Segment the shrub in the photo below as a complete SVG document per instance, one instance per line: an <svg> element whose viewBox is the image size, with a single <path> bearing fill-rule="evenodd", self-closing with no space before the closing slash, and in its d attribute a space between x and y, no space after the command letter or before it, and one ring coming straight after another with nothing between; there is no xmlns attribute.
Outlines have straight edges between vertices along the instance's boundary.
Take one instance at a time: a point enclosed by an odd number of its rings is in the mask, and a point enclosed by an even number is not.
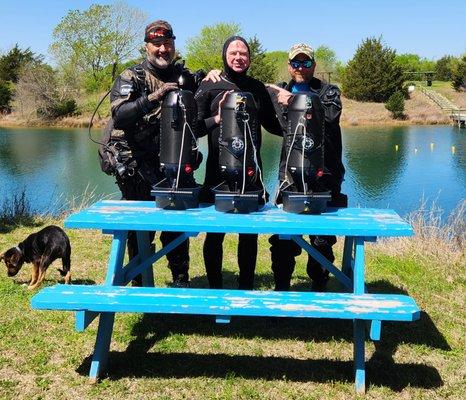
<svg viewBox="0 0 466 400"><path fill-rule="evenodd" d="M66 99L61 101L57 100L55 102L51 103L44 107L38 108L37 114L40 118L47 119L52 119L61 117L68 116L75 114L77 110L77 105L74 99Z"/></svg>
<svg viewBox="0 0 466 400"><path fill-rule="evenodd" d="M6 198L1 205L0 210L0 232L7 232L13 228L21 225L30 226L34 224L36 212L32 208L30 203L26 196L24 188L20 193L16 193L11 196Z"/></svg>
<svg viewBox="0 0 466 400"><path fill-rule="evenodd" d="M452 73L452 84L453 88L457 91L461 90L462 86L464 86L466 82L466 55L462 56L462 60L458 62L454 69Z"/></svg>
<svg viewBox="0 0 466 400"><path fill-rule="evenodd" d="M359 46L352 60L349 61L342 78L342 88L345 95L350 98L361 101L366 101L385 102L395 92L401 90L403 82L403 70L395 61L395 51L383 45L380 38L368 38Z"/></svg>
<svg viewBox="0 0 466 400"><path fill-rule="evenodd" d="M4 111L9 112L10 110L10 102L12 98L12 91L9 83L4 81L0 80L0 111Z"/></svg>
<svg viewBox="0 0 466 400"><path fill-rule="evenodd" d="M23 118L32 119L37 117L47 119L51 119L72 114L76 111L77 105L73 98L73 91L63 84L57 72L47 65L43 64L32 64L21 70L15 92L15 99L14 108Z"/></svg>
<svg viewBox="0 0 466 400"><path fill-rule="evenodd" d="M54 112L56 117L67 116L75 114L77 109L77 105L75 100L73 99L66 99L64 100L56 103L53 108L53 112Z"/></svg>
<svg viewBox="0 0 466 400"><path fill-rule="evenodd" d="M396 119L403 118L404 114L403 115L405 104L405 99L403 94L401 91L397 91L390 96L388 100L385 104L385 108L391 112L394 119L395 118Z"/></svg>
<svg viewBox="0 0 466 400"><path fill-rule="evenodd" d="M410 86L414 86L414 83L412 82L407 82L402 86L401 93L402 93L405 100L410 99L410 95L409 88Z"/></svg>

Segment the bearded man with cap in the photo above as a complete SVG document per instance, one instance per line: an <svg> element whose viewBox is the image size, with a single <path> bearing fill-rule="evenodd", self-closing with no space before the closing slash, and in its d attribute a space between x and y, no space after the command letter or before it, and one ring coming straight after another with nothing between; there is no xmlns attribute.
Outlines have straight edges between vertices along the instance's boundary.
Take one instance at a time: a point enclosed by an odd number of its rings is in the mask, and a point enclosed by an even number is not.
<svg viewBox="0 0 466 400"><path fill-rule="evenodd" d="M115 177L122 194L122 200L153 200L151 193L152 185L161 179L158 159L161 103L167 93L180 87L194 93L205 74L201 71L192 73L184 67L184 63L175 63L175 39L172 28L168 22L159 20L148 25L145 30L145 40L146 59L141 63L125 70L115 80L110 96L112 117L108 129L111 129L110 142L116 143L117 151ZM172 273L173 281L176 286L187 286L189 281L189 242L187 240L167 254L168 263ZM138 253L136 232L128 232L128 251L130 260ZM160 238L164 247L181 234L173 232L162 232ZM156 232L151 232L152 242Z"/></svg>
<svg viewBox="0 0 466 400"><path fill-rule="evenodd" d="M275 135L282 136L282 130L271 100L263 83L247 75L250 64L250 52L248 44L245 39L239 36L232 36L224 43L222 54L224 70L216 81L203 81L195 95L198 106L198 125L200 134L208 135L208 156L206 164L206 173L202 195L202 202L214 203L214 195L211 189L221 183L223 179L220 172L219 161L220 108L228 92L235 91L248 92L252 94L257 105L259 122L266 130ZM239 234L238 252L239 278L239 289L253 290L254 282L254 276L257 254L257 234ZM203 248L204 259L210 288L223 288L222 267L224 233L207 233ZM257 150L258 165L262 167L260 155L261 137L259 136L256 148Z"/></svg>
<svg viewBox="0 0 466 400"><path fill-rule="evenodd" d="M314 52L311 47L306 44L300 43L291 47L288 57L288 69L291 79L288 84L284 83L279 86L275 85L268 85L268 90L277 112L281 117L282 126L286 129L286 123L287 107L294 93L301 92L311 92L318 95L323 105L325 112L325 136L324 175L321 181L326 189L330 190L332 198L328 206L335 207L347 207L347 196L341 193L341 185L344 177L345 169L342 162L342 146L341 131L339 123L342 107L339 88L315 78L314 74L316 66ZM289 290L291 278L295 265L295 257L301 253L301 247L291 240L280 240L278 235L273 235L269 240L271 247L272 269L274 273L275 285L275 290ZM324 291L329 278L329 273L315 260L308 255L307 268L308 275L312 280L312 290L317 291ZM311 245L331 262L335 260L332 247L336 242L336 236L310 236ZM286 154L282 153L280 167L280 179L283 180L286 161Z"/></svg>

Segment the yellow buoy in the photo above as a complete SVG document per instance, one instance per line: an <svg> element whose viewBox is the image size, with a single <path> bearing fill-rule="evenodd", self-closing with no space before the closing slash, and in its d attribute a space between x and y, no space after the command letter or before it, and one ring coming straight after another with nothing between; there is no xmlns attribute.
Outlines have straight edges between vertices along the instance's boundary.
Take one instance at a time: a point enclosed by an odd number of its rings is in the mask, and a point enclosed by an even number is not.
<svg viewBox="0 0 466 400"><path fill-rule="evenodd" d="M456 150L456 148L453 144L451 147L451 150L452 154L455 154Z"/></svg>
<svg viewBox="0 0 466 400"><path fill-rule="evenodd" d="M434 147L434 143L432 142L431 141L430 146L431 151L433 151Z"/></svg>
<svg viewBox="0 0 466 400"><path fill-rule="evenodd" d="M395 151L398 151L399 147L397 143L395 146Z"/></svg>

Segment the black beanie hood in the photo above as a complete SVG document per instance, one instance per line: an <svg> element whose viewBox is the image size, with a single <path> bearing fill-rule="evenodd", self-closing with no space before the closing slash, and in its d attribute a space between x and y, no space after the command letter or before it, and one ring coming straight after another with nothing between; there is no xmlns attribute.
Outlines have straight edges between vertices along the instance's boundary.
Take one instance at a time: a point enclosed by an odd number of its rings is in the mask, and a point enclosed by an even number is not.
<svg viewBox="0 0 466 400"><path fill-rule="evenodd" d="M245 79L249 67L244 71L242 73L238 73L233 70L228 66L226 58L226 54L228 46L234 41L238 40L244 43L247 48L249 56L250 57L251 55L249 46L247 42L243 37L235 35L228 38L223 45L222 56L223 63L225 75L231 80L236 83Z"/></svg>

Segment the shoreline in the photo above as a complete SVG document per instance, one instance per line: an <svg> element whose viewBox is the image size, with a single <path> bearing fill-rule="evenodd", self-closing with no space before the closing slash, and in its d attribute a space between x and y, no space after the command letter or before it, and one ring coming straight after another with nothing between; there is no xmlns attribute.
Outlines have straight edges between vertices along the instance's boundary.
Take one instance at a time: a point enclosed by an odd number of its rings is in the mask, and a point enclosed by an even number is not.
<svg viewBox="0 0 466 400"><path fill-rule="evenodd" d="M4 117L0 119L0 128L41 128L60 129L83 128L88 128L90 118L83 117L79 118L73 117L55 121L26 120ZM359 119L356 121L349 119L342 119L339 125L343 128L356 127L379 127L383 126L390 127L415 126L428 125L426 126L443 125L453 125L449 120L444 118L434 119L422 119L388 120L384 120ZM93 122L93 128L103 128L108 122L109 118L104 118Z"/></svg>
<svg viewBox="0 0 466 400"><path fill-rule="evenodd" d="M341 96L343 107L339 125L344 128L353 127L397 127L426 125L430 126L435 125L454 125L451 119L442 109L429 98L419 91L410 93L410 98L405 100L404 119L393 119L391 114L385 107L385 103L365 102L361 102ZM19 128L23 127L32 128L63 128L67 129L78 128L88 128L92 113L66 117L51 121L36 119L25 119L14 112L11 114L0 116L0 127L5 128ZM101 128L106 125L110 117L100 117L96 114L93 124L93 128ZM456 103L462 105L463 102Z"/></svg>

